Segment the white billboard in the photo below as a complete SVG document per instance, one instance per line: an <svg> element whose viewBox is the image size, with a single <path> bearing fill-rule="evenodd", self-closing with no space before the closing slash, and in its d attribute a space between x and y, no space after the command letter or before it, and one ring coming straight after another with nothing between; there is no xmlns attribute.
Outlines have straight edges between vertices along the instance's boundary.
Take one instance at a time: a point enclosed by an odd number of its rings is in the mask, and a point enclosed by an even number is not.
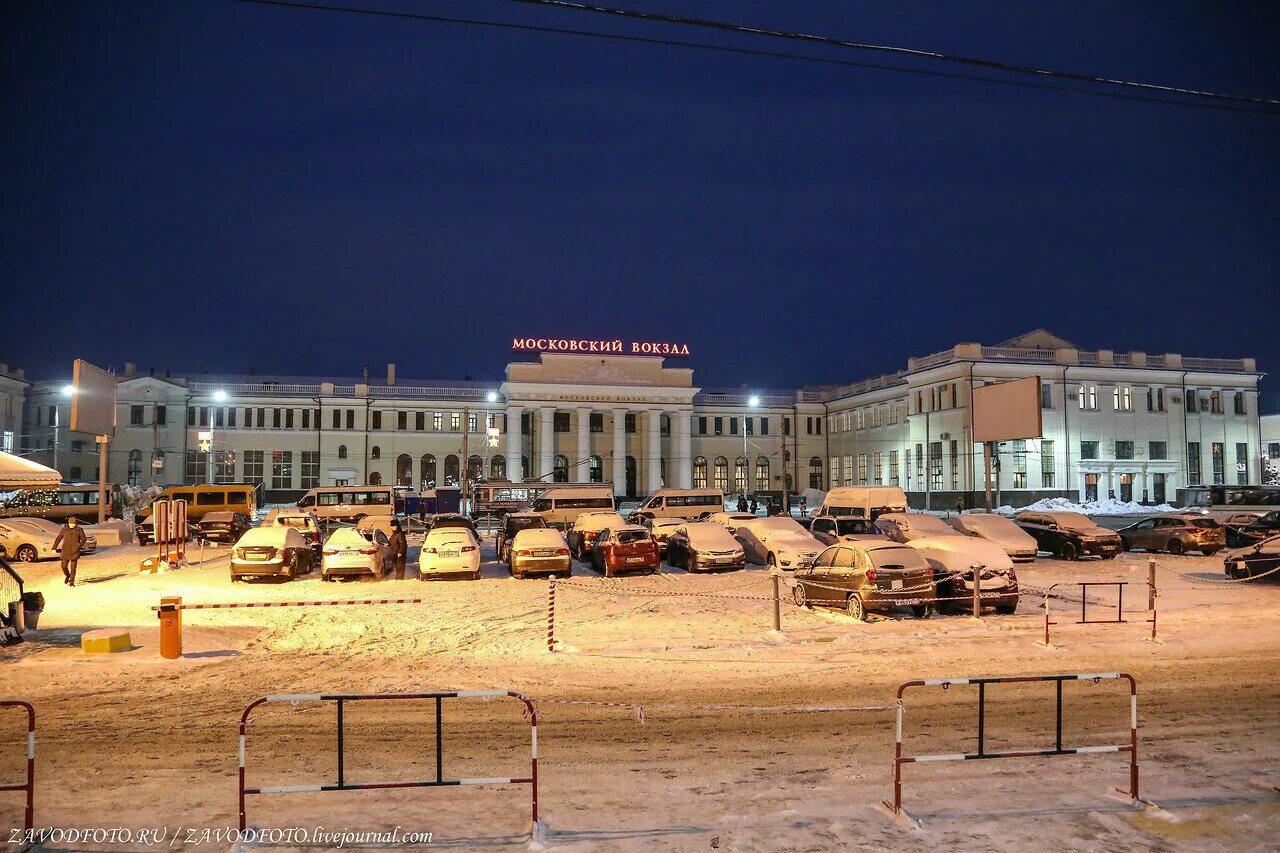
<svg viewBox="0 0 1280 853"><path fill-rule="evenodd" d="M117 382L115 376L80 359L74 361L70 418L70 431L104 436L113 437L116 423L116 402Z"/></svg>
<svg viewBox="0 0 1280 853"><path fill-rule="evenodd" d="M1041 378L1035 376L973 388L972 402L973 442L978 443L1042 437L1042 411L1040 403Z"/></svg>

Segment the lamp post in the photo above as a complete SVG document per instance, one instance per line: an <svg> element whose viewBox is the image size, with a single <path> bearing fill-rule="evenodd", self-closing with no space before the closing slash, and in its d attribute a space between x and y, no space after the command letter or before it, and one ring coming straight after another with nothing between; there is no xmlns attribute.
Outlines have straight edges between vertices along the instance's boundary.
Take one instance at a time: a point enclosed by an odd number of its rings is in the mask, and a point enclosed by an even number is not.
<svg viewBox="0 0 1280 853"><path fill-rule="evenodd" d="M58 454L60 442L60 410L61 402L55 399L54 412L53 461L53 469L58 470ZM60 390L61 396L69 399L75 392L75 387L71 384L66 384Z"/></svg>
<svg viewBox="0 0 1280 853"><path fill-rule="evenodd" d="M750 465L748 452L747 431L747 419L749 410L758 407L760 403L760 398L756 395L751 395L746 402L746 407L743 411L742 425L743 451L742 457L743 461L743 492L744 498L750 486Z"/></svg>

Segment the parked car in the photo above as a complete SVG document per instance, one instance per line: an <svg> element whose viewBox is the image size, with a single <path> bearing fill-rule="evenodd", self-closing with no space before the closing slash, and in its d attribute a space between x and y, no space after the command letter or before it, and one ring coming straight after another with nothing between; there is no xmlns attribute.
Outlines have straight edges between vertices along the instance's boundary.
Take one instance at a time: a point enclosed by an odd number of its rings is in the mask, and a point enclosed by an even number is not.
<svg viewBox="0 0 1280 853"><path fill-rule="evenodd" d="M286 526L250 528L242 535L233 548L231 559L231 578L232 582L248 577L272 576L293 579L312 570L314 564L310 544L299 530Z"/></svg>
<svg viewBox="0 0 1280 853"><path fill-rule="evenodd" d="M479 542L474 532L466 526L449 526L430 529L420 549L420 580L427 580L436 575L453 574L466 574L472 579L479 579L481 558Z"/></svg>
<svg viewBox="0 0 1280 853"><path fill-rule="evenodd" d="M1255 521L1239 528L1238 533L1241 540L1245 543L1256 542L1270 537L1280 533L1280 510L1268 512L1261 516Z"/></svg>
<svg viewBox="0 0 1280 853"><path fill-rule="evenodd" d="M745 568L745 552L740 542L722 525L713 522L683 523L667 538L667 562L673 567L682 568L690 572L705 569L720 569L733 570Z"/></svg>
<svg viewBox="0 0 1280 853"><path fill-rule="evenodd" d="M1038 551L1051 553L1064 560L1075 560L1083 556L1095 555L1107 559L1114 559L1121 550L1122 544L1119 535L1096 524L1084 514L1073 512L1041 512L1024 510L1015 515L1015 523L1036 540Z"/></svg>
<svg viewBox="0 0 1280 853"><path fill-rule="evenodd" d="M822 549L823 545L792 519L784 516L766 517L743 522L736 530L735 537L743 547L745 558L748 562L790 570L809 565Z"/></svg>
<svg viewBox="0 0 1280 853"><path fill-rule="evenodd" d="M59 551L52 546L63 526L40 518L15 517L0 519L0 555L20 562L33 562L39 559L59 557ZM97 547L96 537L86 531L86 542L82 554L92 553Z"/></svg>
<svg viewBox="0 0 1280 853"><path fill-rule="evenodd" d="M1198 513L1164 513L1141 520L1118 531L1124 551L1140 548L1150 551L1163 551L1175 555L1190 551L1198 551L1207 556L1211 556L1226 547L1225 532L1216 520Z"/></svg>
<svg viewBox="0 0 1280 853"><path fill-rule="evenodd" d="M509 548L513 539L521 530L532 529L546 529L547 526L542 516L533 513L523 512L512 512L504 516L496 534L496 551L498 560L510 563Z"/></svg>
<svg viewBox="0 0 1280 853"><path fill-rule="evenodd" d="M843 516L818 516L813 518L808 529L811 535L824 545L832 545L842 540L886 540L886 536L871 520L861 516L847 515Z"/></svg>
<svg viewBox="0 0 1280 853"><path fill-rule="evenodd" d="M867 611L890 609L901 606L909 607L917 618L926 617L932 609L928 600L936 597L933 570L924 556L914 548L886 540L874 541L844 541L823 550L812 564L796 570L793 596L796 604L803 607L817 605L842 608L850 617L861 621Z"/></svg>
<svg viewBox="0 0 1280 853"><path fill-rule="evenodd" d="M941 518L923 513L883 513L876 518L875 524L890 540L901 543L906 543L912 540L928 537L964 535Z"/></svg>
<svg viewBox="0 0 1280 853"><path fill-rule="evenodd" d="M252 527L250 520L244 513L229 511L218 511L205 514L196 525L199 537L207 541L232 543L237 541L244 532Z"/></svg>
<svg viewBox="0 0 1280 853"><path fill-rule="evenodd" d="M675 518L656 518L654 519L646 519L645 524L658 547L660 557L666 558L668 537L679 528L687 523L685 519Z"/></svg>
<svg viewBox="0 0 1280 853"><path fill-rule="evenodd" d="M1223 558L1225 574L1230 578L1239 579L1257 576L1280 569L1280 535L1276 535L1250 545L1225 552ZM1270 580L1280 581L1280 572L1268 576Z"/></svg>
<svg viewBox="0 0 1280 853"><path fill-rule="evenodd" d="M571 573L572 561L568 547L561 531L546 526L541 517L535 515L539 525L523 527L515 532L508 543L507 560L513 578L522 579L531 573L557 574L563 577Z"/></svg>
<svg viewBox="0 0 1280 853"><path fill-rule="evenodd" d="M1034 561L1037 557L1038 547L1035 539L1006 517L989 513L966 513L950 517L946 522L954 529L967 536L986 540L1001 546L1015 563Z"/></svg>
<svg viewBox="0 0 1280 853"><path fill-rule="evenodd" d="M380 530L373 528L363 531L355 527L339 527L330 535L323 545L321 581L334 581L341 577L356 577L368 575L375 579L379 579L393 568L393 557L388 537Z"/></svg>
<svg viewBox="0 0 1280 853"><path fill-rule="evenodd" d="M1204 516L1214 519L1223 528L1227 547L1234 548L1250 544L1258 540L1245 536L1241 532L1244 528L1258 521L1265 513L1261 511L1236 511L1218 510L1203 513Z"/></svg>
<svg viewBox="0 0 1280 853"><path fill-rule="evenodd" d="M641 525L627 525L603 530L594 537L589 557L593 568L610 578L618 573L636 571L656 573L661 565L657 546L648 530Z"/></svg>
<svg viewBox="0 0 1280 853"><path fill-rule="evenodd" d="M470 530L474 534L476 530L474 521L467 516L457 513L441 513L431 517L428 522L428 531L433 531L438 529L463 528Z"/></svg>
<svg viewBox="0 0 1280 853"><path fill-rule="evenodd" d="M998 614L1013 614L1016 610L1019 598L1019 587L1012 560L1003 547L996 543L972 537L948 535L915 539L906 544L923 555L933 568L938 598L963 598L939 603L939 609L958 610L971 610L975 583L974 572L978 571L980 578L980 606L994 607Z"/></svg>
<svg viewBox="0 0 1280 853"><path fill-rule="evenodd" d="M297 529L309 543L313 552L313 565L320 564L322 557L322 540L321 522L314 512L305 509L285 508L276 508L269 511L263 520L261 526L269 527L274 526L283 526Z"/></svg>
<svg viewBox="0 0 1280 853"><path fill-rule="evenodd" d="M728 512L717 512L709 515L701 520L714 523L722 526L732 534L741 523L759 518L760 517L750 513Z"/></svg>
<svg viewBox="0 0 1280 853"><path fill-rule="evenodd" d="M569 548L577 560L585 562L590 558L592 543L601 530L626 526L628 523L621 515L614 511L589 511L580 513L573 522L566 538Z"/></svg>

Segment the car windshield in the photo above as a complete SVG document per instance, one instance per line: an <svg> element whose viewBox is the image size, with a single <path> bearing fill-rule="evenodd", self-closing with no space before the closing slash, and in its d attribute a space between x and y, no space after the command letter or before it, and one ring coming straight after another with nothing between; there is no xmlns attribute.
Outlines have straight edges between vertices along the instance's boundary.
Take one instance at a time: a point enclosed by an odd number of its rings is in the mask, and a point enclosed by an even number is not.
<svg viewBox="0 0 1280 853"><path fill-rule="evenodd" d="M598 531L613 527L624 527L627 523L618 513L605 513L595 514L582 514L575 523L576 530Z"/></svg>
<svg viewBox="0 0 1280 853"><path fill-rule="evenodd" d="M862 518L852 518L850 519L841 519L837 521L837 534L842 536L845 535L856 535L875 534L879 532L870 520Z"/></svg>
<svg viewBox="0 0 1280 853"><path fill-rule="evenodd" d="M650 541L650 537L648 532L643 530L622 530L617 533L617 540L619 544L635 544Z"/></svg>
<svg viewBox="0 0 1280 853"><path fill-rule="evenodd" d="M965 515L962 522L964 527L972 530L990 533L1007 532L1012 528L1017 529L1008 519L994 515Z"/></svg>
<svg viewBox="0 0 1280 853"><path fill-rule="evenodd" d="M942 535L955 533L954 529L937 517L921 513L919 514L911 514L906 520L906 525L910 531L931 534L938 534Z"/></svg>
<svg viewBox="0 0 1280 853"><path fill-rule="evenodd" d="M527 529L544 528L545 523L541 516L527 516L518 518L508 517L506 527L509 535L513 535L517 532Z"/></svg>
<svg viewBox="0 0 1280 853"><path fill-rule="evenodd" d="M278 515L275 520L277 525L301 529L308 529L312 527L310 516L286 515Z"/></svg>
<svg viewBox="0 0 1280 853"><path fill-rule="evenodd" d="M1090 519L1081 513L1069 512L1060 512L1054 514L1052 517L1057 523L1061 527L1073 530L1084 531L1095 530L1098 526Z"/></svg>
<svg viewBox="0 0 1280 853"><path fill-rule="evenodd" d="M682 519L660 519L653 522L652 526L655 531L659 529L670 530L680 526L685 523Z"/></svg>
<svg viewBox="0 0 1280 853"><path fill-rule="evenodd" d="M868 553L872 563L876 568L891 569L909 569L918 568L925 564L923 556L916 550L907 546L902 547L873 549Z"/></svg>
<svg viewBox="0 0 1280 853"><path fill-rule="evenodd" d="M712 523L690 524L683 528L687 533L690 544L695 548L708 549L733 549L738 547L737 541L723 526Z"/></svg>
<svg viewBox="0 0 1280 853"><path fill-rule="evenodd" d="M790 532L808 536L807 533L794 519L779 517L760 520L757 524L756 529L762 533Z"/></svg>

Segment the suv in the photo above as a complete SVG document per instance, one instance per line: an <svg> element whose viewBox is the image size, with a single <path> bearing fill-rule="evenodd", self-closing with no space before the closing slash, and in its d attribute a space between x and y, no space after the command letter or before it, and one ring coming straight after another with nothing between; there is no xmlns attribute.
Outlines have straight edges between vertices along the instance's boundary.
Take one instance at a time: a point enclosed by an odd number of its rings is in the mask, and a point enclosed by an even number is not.
<svg viewBox="0 0 1280 853"><path fill-rule="evenodd" d="M1226 546L1224 529L1213 519L1200 514L1184 513L1166 513L1142 520L1118 531L1125 551L1141 548L1151 551L1165 551L1176 556L1186 551L1199 551L1206 556L1211 556Z"/></svg>
<svg viewBox="0 0 1280 853"><path fill-rule="evenodd" d="M504 516L496 535L496 551L498 562L509 562L508 553L510 546L516 535L519 531L529 529L545 529L547 525L541 516L533 513L521 512L513 512Z"/></svg>
<svg viewBox="0 0 1280 853"><path fill-rule="evenodd" d="M1280 533L1280 510L1266 513L1253 522L1237 529L1243 545L1257 542Z"/></svg>
<svg viewBox="0 0 1280 853"><path fill-rule="evenodd" d="M850 515L834 516L829 515L813 517L809 529L814 538L826 545L833 545L842 539L857 540L867 539L874 540L882 540L886 537L873 521L861 516Z"/></svg>
<svg viewBox="0 0 1280 853"><path fill-rule="evenodd" d="M1072 561L1084 556L1095 555L1105 559L1114 559L1121 550L1122 544L1120 536L1114 532L1100 527L1082 513L1070 512L1040 512L1023 510L1015 515L1015 523L1036 540L1038 550L1051 553L1064 560Z"/></svg>

